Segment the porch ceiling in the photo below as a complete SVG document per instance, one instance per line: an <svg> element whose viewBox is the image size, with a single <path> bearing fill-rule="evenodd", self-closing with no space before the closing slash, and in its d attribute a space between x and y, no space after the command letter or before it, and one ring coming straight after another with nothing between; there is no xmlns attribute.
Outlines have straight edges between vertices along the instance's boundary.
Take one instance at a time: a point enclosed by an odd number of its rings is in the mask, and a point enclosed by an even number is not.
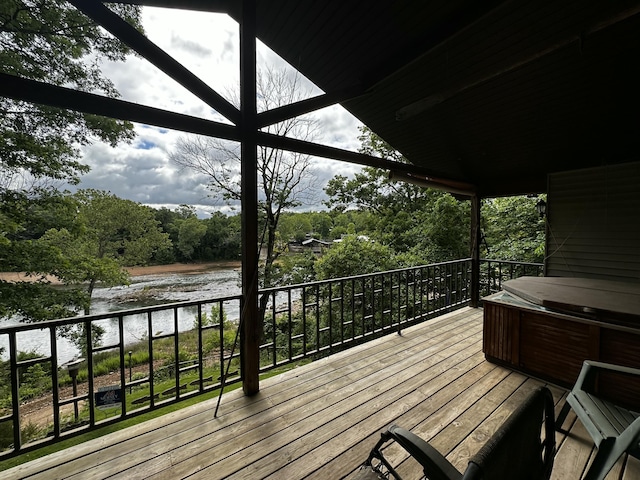
<svg viewBox="0 0 640 480"><path fill-rule="evenodd" d="M452 0L420 1L341 1L303 2L287 0L258 0L258 38L329 94L352 88L364 94L341 104L423 170L437 177L473 183L482 195L499 195L545 191L547 173L632 160L637 147L637 134L640 121L640 69L636 65L640 52L640 1L564 1L542 0L537 2ZM241 20L236 0L143 0L135 3L228 12L232 17Z"/></svg>

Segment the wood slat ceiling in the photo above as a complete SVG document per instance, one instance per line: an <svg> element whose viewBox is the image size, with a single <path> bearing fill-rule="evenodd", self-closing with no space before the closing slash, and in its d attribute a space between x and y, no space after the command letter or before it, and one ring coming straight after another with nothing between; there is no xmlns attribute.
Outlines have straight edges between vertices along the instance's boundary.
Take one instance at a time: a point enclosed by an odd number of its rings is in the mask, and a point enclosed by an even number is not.
<svg viewBox="0 0 640 480"><path fill-rule="evenodd" d="M639 159L637 135L640 125L640 69L636 65L640 56L640 1L619 0L614 2L575 0L502 1L448 0L421 1L413 0L386 1L344 0L309 2L294 0L258 0L258 38L325 91L332 92L355 86L363 87L368 94L345 102L343 106L416 164L435 176L475 184L482 195L498 195L546 191L547 173ZM240 21L239 1L188 0L190 8L226 12ZM400 109L421 101L434 104L401 122L395 118ZM184 3L176 0L141 0L137 3L180 7Z"/></svg>

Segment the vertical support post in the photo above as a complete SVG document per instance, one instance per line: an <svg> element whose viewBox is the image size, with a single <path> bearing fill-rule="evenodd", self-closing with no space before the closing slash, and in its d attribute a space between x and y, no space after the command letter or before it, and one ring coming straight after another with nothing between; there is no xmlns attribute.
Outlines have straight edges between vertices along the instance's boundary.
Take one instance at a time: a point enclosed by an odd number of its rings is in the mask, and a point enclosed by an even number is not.
<svg viewBox="0 0 640 480"><path fill-rule="evenodd" d="M257 116L256 93L256 0L242 0L242 16L240 26L240 53L241 155L242 263L242 284L243 306L241 316L241 367L244 394L253 395L259 391L259 351L261 327L258 306L258 205L257 182Z"/></svg>
<svg viewBox="0 0 640 480"><path fill-rule="evenodd" d="M472 267L471 272L471 306L476 309L480 303L480 251L481 231L480 227L481 213L481 198L475 193L471 198L471 263Z"/></svg>

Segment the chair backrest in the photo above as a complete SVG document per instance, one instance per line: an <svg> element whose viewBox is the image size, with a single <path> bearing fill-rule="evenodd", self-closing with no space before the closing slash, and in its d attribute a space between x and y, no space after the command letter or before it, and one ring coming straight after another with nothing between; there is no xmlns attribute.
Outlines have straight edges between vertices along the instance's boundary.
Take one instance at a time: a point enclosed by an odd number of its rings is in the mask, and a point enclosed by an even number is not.
<svg viewBox="0 0 640 480"><path fill-rule="evenodd" d="M512 479L532 480L548 479L551 473L555 452L554 411L553 398L548 388L540 387L519 406L470 461L462 479L487 480ZM541 428L544 424L544 440L541 439Z"/></svg>

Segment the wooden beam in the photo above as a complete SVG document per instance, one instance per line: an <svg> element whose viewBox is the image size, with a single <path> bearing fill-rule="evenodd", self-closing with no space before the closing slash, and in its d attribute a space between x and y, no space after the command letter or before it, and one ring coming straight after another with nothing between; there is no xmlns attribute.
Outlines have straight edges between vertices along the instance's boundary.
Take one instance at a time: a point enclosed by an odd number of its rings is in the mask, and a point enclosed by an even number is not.
<svg viewBox="0 0 640 480"><path fill-rule="evenodd" d="M258 128L260 128L308 113L318 110L322 108L358 97L364 93L362 87L356 86L336 92L327 93L287 105L269 110L258 114Z"/></svg>
<svg viewBox="0 0 640 480"><path fill-rule="evenodd" d="M216 92L203 81L183 66L119 16L106 7L98 0L69 0L75 7L100 25L155 66L202 100L236 125L240 120L240 114L237 108Z"/></svg>
<svg viewBox="0 0 640 480"><path fill-rule="evenodd" d="M403 163L328 146L296 139L288 137L280 136L264 132L257 132L258 143L263 146L295 152L366 166L406 173L410 173L424 176L436 179L431 171L409 163Z"/></svg>
<svg viewBox="0 0 640 480"><path fill-rule="evenodd" d="M0 73L0 95L17 100L98 115L196 134L211 136L228 140L239 141L240 136L238 127L156 108L94 94L71 89L11 75Z"/></svg>
<svg viewBox="0 0 640 480"><path fill-rule="evenodd" d="M109 4L110 3L167 8L171 8L183 10L202 11L206 12L235 14L233 15L238 17L240 8L237 1L221 0L103 0L103 3Z"/></svg>
<svg viewBox="0 0 640 480"><path fill-rule="evenodd" d="M255 0L242 0L242 21L240 25L240 46L241 148L242 273L242 287L243 305L241 317L241 365L243 388L245 395L254 395L259 391L260 345L262 334L262 319L258 307L258 194L257 171L257 114L256 91L256 5Z"/></svg>

